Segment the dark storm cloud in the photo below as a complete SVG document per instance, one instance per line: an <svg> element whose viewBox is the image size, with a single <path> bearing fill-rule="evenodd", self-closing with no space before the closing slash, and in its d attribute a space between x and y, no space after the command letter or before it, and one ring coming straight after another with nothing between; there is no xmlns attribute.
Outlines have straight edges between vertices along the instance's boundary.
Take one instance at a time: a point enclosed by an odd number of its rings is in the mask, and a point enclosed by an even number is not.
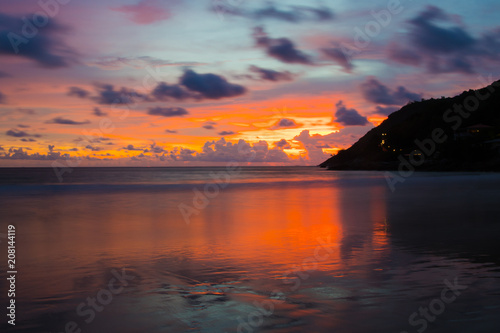
<svg viewBox="0 0 500 333"><path fill-rule="evenodd" d="M178 82L193 92L199 93L202 97L210 99L217 99L242 95L246 92L246 88L240 85L229 83L224 77L211 73L203 74L199 74L191 70L186 70Z"/></svg>
<svg viewBox="0 0 500 333"><path fill-rule="evenodd" d="M253 16L258 19L264 19L269 18L292 22L297 22L309 20L312 21L323 21L330 20L334 18L333 12L329 9L325 7L321 8L317 8L302 6L290 6L288 10L282 9L277 8L274 4L270 3L265 7L257 10L253 12Z"/></svg>
<svg viewBox="0 0 500 333"><path fill-rule="evenodd" d="M400 85L394 92L386 86L381 83L375 78L369 78L368 80L361 84L360 88L363 95L366 100L377 104L390 105L402 105L410 101L416 101L421 99L422 95L414 93L409 91L404 87Z"/></svg>
<svg viewBox="0 0 500 333"><path fill-rule="evenodd" d="M388 54L391 59L400 63L413 66L423 66L431 73L447 73L454 72L470 74L475 72L475 67L487 62L498 64L500 57L500 29L496 28L482 33L481 37L475 37L463 26L453 25L453 16L434 6L428 6L424 11L409 21L408 43L391 43L388 49Z"/></svg>
<svg viewBox="0 0 500 333"><path fill-rule="evenodd" d="M271 127L271 129L288 128L298 127L299 126L293 119L283 118L279 120Z"/></svg>
<svg viewBox="0 0 500 333"><path fill-rule="evenodd" d="M88 124L91 122L87 120L85 121L76 121L68 119L61 117L57 117L50 120L46 121L46 123L51 124L73 125L79 125Z"/></svg>
<svg viewBox="0 0 500 333"><path fill-rule="evenodd" d="M85 148L92 151L99 151L102 150L98 147L90 145L86 145Z"/></svg>
<svg viewBox="0 0 500 333"><path fill-rule="evenodd" d="M11 136L17 138L21 138L20 140L24 142L35 142L37 141L31 137L36 137L38 138L42 136L39 134L30 134L24 131L16 129L11 129L13 130L9 130L5 133L7 136ZM27 128L31 126L23 125L18 125L18 127L23 128Z"/></svg>
<svg viewBox="0 0 500 333"><path fill-rule="evenodd" d="M132 89L125 88L123 87L119 90L115 90L113 85L109 84L97 84L95 85L98 95L98 96L91 98L96 102L103 105L122 104L130 104L134 102L134 98L139 98L147 101L147 96L144 95L137 92Z"/></svg>
<svg viewBox="0 0 500 333"><path fill-rule="evenodd" d="M241 7L233 7L227 6L223 9L226 14L243 17L254 20L263 20L270 19L294 23L298 23L307 21L311 21L315 22L320 21L326 21L333 20L335 17L333 11L326 7L294 6L289 6L277 7L274 3L270 2L263 7L252 10L246 10ZM215 10L219 10L222 8L215 8Z"/></svg>
<svg viewBox="0 0 500 333"><path fill-rule="evenodd" d="M313 63L309 55L306 54L297 49L292 41L286 38L270 38L261 26L254 29L253 36L256 42L257 46L265 50L268 55L283 62L288 63L296 63L308 65L312 65Z"/></svg>
<svg viewBox="0 0 500 333"><path fill-rule="evenodd" d="M165 82L161 82L156 85L150 93L146 94L140 93L133 89L123 87L116 89L112 84L98 83L95 84L96 96L90 96L89 92L78 87L70 87L67 95L83 98L88 98L101 105L118 105L131 104L137 101L145 102L158 101L168 101L173 100L180 101L190 99L197 101L208 99L219 99L243 95L247 91L245 87L237 84L230 83L222 76L213 73L199 74L188 68L175 84L169 84ZM94 110L94 114L98 115Z"/></svg>
<svg viewBox="0 0 500 333"><path fill-rule="evenodd" d="M425 11L410 21L410 23L413 27L410 35L414 45L429 51L443 53L449 53L470 48L474 45L475 41L473 37L463 29L457 26L448 28L439 26L433 23L436 21L448 21L449 17L445 12L438 8L430 5Z"/></svg>
<svg viewBox="0 0 500 333"><path fill-rule="evenodd" d="M172 99L177 100L184 100L190 98L196 98L197 96L192 93L188 91L183 87L179 85L175 84L173 85L169 85L165 82L161 82L154 88L151 94L154 98L161 101L166 100Z"/></svg>
<svg viewBox="0 0 500 333"><path fill-rule="evenodd" d="M343 67L345 71L350 73L354 67L351 61L350 60L342 50L340 47L334 47L330 48L325 48L321 50L323 54L329 58L329 59L333 60L338 64Z"/></svg>
<svg viewBox="0 0 500 333"><path fill-rule="evenodd" d="M163 82L159 83L153 90L151 93L152 98L160 101L173 100L179 100L192 99L196 100L211 99L219 99L238 96L246 93L246 87L228 82L224 77L213 73L199 74L192 70L187 69L179 79L177 84L170 84Z"/></svg>
<svg viewBox="0 0 500 333"><path fill-rule="evenodd" d="M169 107L165 108L159 107L154 107L156 108L151 108L148 110L148 114L157 116L170 117L183 116L188 114L188 112L186 109L179 107Z"/></svg>
<svg viewBox="0 0 500 333"><path fill-rule="evenodd" d="M277 82L278 81L289 81L293 80L294 75L291 72L287 71L281 72L269 69L266 69L251 65L253 66L248 67L251 72L256 73L261 80L273 81Z"/></svg>
<svg viewBox="0 0 500 333"><path fill-rule="evenodd" d="M15 130L8 130L6 133L6 135L19 138L25 137L29 137L30 135L24 131L17 130L13 129Z"/></svg>
<svg viewBox="0 0 500 333"><path fill-rule="evenodd" d="M154 142L151 145L150 143L150 148L148 149L143 150L143 153L147 153L150 152L156 154L167 153L167 151L162 147L157 145L156 142L152 141Z"/></svg>
<svg viewBox="0 0 500 333"><path fill-rule="evenodd" d="M126 146L128 147L124 147L121 149L132 151L141 151L144 149L142 148L137 148L130 144L131 145Z"/></svg>
<svg viewBox="0 0 500 333"><path fill-rule="evenodd" d="M477 48L480 55L487 59L495 61L499 61L500 49L500 27L498 26L490 31L484 32L478 44Z"/></svg>
<svg viewBox="0 0 500 333"><path fill-rule="evenodd" d="M358 111L354 109L349 109L344 105L342 101L339 101L336 105L335 122L339 123L346 126L363 126L369 123L366 117L360 115Z"/></svg>
<svg viewBox="0 0 500 333"><path fill-rule="evenodd" d="M139 93L132 89L122 87L116 91L114 86L110 84L100 83L95 83L94 86L97 95L92 97L90 92L84 89L77 87L69 87L67 95L76 97L81 98L88 98L93 101L99 104L104 105L117 105L132 104L136 99L140 99L142 101L150 101L150 96ZM95 113L95 108L94 110L94 114L100 116Z"/></svg>
<svg viewBox="0 0 500 333"><path fill-rule="evenodd" d="M18 17L0 13L0 55L4 55L24 57L34 61L39 65L46 68L55 68L68 66L71 62L72 52L61 41L58 37L59 33L63 32L65 28L55 23L53 19L48 20L44 26L38 27L33 24L33 18L38 17L35 15L26 15Z"/></svg>
<svg viewBox="0 0 500 333"><path fill-rule="evenodd" d="M93 115L100 117L108 116L107 115L107 113L102 111L100 108L96 107L93 110Z"/></svg>
<svg viewBox="0 0 500 333"><path fill-rule="evenodd" d="M69 88L67 94L68 96L72 96L81 98L85 98L89 97L90 94L91 93L86 90L79 87L74 86L70 87Z"/></svg>
<svg viewBox="0 0 500 333"><path fill-rule="evenodd" d="M235 132L231 131L222 131L218 133L218 135L223 136L233 135L236 134Z"/></svg>

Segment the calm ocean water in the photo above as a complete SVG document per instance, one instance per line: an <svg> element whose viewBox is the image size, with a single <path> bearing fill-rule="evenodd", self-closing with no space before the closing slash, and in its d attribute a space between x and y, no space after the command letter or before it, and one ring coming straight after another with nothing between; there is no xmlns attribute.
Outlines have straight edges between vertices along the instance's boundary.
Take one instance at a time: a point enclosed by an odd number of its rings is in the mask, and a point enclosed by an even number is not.
<svg viewBox="0 0 500 333"><path fill-rule="evenodd" d="M309 167L247 167L229 170L225 167L198 167L194 168L80 168L64 175L61 183L51 168L0 169L0 248L2 260L0 283L3 317L1 330L12 332L329 332L500 332L500 290L500 174L446 173L416 173L391 191L382 172L337 172ZM16 227L16 326L6 324L8 282L6 269L8 224Z"/></svg>

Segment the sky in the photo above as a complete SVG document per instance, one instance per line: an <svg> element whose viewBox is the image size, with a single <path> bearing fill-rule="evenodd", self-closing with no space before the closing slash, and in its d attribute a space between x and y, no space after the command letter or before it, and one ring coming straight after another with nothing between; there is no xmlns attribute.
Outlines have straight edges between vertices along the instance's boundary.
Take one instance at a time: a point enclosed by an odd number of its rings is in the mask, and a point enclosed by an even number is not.
<svg viewBox="0 0 500 333"><path fill-rule="evenodd" d="M487 0L477 3L459 0L434 2L417 0L345 1L176 0L19 0L0 2L0 166L178 166L223 165L236 162L242 165L317 165L339 150L347 148L392 113L409 102L455 95L469 89L479 88L499 79L500 43L499 1Z"/></svg>

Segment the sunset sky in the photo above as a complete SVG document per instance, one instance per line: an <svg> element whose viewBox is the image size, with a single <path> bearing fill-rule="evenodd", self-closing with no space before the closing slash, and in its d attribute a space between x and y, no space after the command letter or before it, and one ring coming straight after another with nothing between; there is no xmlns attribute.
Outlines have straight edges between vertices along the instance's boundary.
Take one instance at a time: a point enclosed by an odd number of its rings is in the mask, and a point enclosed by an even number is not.
<svg viewBox="0 0 500 333"><path fill-rule="evenodd" d="M18 0L0 2L0 166L50 166L56 163L74 166L146 166L221 165L232 160L243 164L316 165L343 148L347 148L391 113L410 101L452 95L488 84L497 79L500 62L500 2L440 1L437 6L430 1L410 0L366 1L318 1L196 0Z"/></svg>

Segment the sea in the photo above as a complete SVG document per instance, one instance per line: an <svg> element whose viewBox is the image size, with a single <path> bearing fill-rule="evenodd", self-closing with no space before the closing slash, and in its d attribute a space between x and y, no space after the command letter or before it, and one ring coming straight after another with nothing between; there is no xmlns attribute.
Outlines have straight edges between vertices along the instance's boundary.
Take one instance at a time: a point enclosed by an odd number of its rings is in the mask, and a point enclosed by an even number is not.
<svg viewBox="0 0 500 333"><path fill-rule="evenodd" d="M0 332L74 333L238 332L324 332L347 333L500 332L500 173L417 173L401 175L387 172L331 171L315 167L247 167L229 163L219 167L102 168L77 168L63 171L50 168L0 168L0 289L1 311Z"/></svg>

